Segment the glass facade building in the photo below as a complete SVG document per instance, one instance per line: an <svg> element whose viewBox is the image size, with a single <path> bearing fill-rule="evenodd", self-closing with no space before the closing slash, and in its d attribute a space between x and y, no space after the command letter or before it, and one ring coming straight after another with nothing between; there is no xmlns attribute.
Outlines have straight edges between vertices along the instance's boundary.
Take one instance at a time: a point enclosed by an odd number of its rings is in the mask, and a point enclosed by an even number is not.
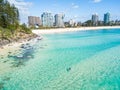
<svg viewBox="0 0 120 90"><path fill-rule="evenodd" d="M53 24L54 20L52 14L47 12L45 12L41 15L42 25L44 27L53 27Z"/></svg>
<svg viewBox="0 0 120 90"><path fill-rule="evenodd" d="M55 26L58 27L65 27L64 24L64 19L65 15L63 14L56 14L55 17Z"/></svg>
<svg viewBox="0 0 120 90"><path fill-rule="evenodd" d="M104 24L109 24L110 20L110 13L106 13L105 15L104 13Z"/></svg>
<svg viewBox="0 0 120 90"><path fill-rule="evenodd" d="M94 26L97 26L98 24L99 18L97 14L93 14L92 17L92 22Z"/></svg>

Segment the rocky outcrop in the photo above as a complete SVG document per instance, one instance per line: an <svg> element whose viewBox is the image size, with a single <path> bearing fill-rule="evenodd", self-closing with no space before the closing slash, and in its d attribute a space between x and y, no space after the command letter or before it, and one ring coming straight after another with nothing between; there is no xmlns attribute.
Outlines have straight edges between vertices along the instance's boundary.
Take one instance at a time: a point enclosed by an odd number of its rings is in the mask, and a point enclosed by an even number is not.
<svg viewBox="0 0 120 90"><path fill-rule="evenodd" d="M29 41L34 38L39 37L35 34L28 34L22 33L18 33L17 35L11 38L6 38L8 39L4 38L6 39L0 39L0 47L8 44L14 42L27 41Z"/></svg>

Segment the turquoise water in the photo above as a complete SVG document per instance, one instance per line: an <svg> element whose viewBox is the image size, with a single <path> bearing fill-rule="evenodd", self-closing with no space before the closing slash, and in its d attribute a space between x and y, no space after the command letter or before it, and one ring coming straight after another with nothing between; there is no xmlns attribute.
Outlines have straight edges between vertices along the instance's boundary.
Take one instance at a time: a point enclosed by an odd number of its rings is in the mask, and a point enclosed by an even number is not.
<svg viewBox="0 0 120 90"><path fill-rule="evenodd" d="M112 29L110 30L103 30L89 31L69 32L43 35L44 39L38 42L33 46L34 50L35 51L31 50L30 51L34 57L28 60L28 58L24 59L25 61L26 59L25 65L19 68L15 71L10 71L12 72L4 76L6 77L10 77L10 79L6 81L2 81L2 77L0 81L4 83L4 87L1 89L6 90L120 90L120 29Z"/></svg>

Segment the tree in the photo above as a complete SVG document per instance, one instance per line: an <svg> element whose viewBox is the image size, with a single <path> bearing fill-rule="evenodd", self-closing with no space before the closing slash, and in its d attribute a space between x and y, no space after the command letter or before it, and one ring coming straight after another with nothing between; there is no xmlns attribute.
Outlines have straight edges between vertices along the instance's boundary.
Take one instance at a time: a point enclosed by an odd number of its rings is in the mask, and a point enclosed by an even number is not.
<svg viewBox="0 0 120 90"><path fill-rule="evenodd" d="M87 26L92 26L92 22L93 21L89 20L85 22Z"/></svg>
<svg viewBox="0 0 120 90"><path fill-rule="evenodd" d="M15 36L16 35L20 35L16 33L18 33L22 31L22 32L27 34L31 34L31 30L28 28L27 27L25 24L21 25L19 25L19 12L18 7L17 9L13 3L12 5L6 0L0 0L0 36L3 38L10 38Z"/></svg>
<svg viewBox="0 0 120 90"><path fill-rule="evenodd" d="M0 26L3 28L8 28L4 30L6 30L10 29L12 35L14 35L15 30L19 27L19 12L17 8L16 8L14 4L11 5L7 0L0 0Z"/></svg>
<svg viewBox="0 0 120 90"><path fill-rule="evenodd" d="M0 0L0 4L1 3L5 0Z"/></svg>
<svg viewBox="0 0 120 90"><path fill-rule="evenodd" d="M0 17L1 23L0 21L0 26L4 28L8 28L10 25L14 25L14 26L19 23L19 12L17 8L16 8L14 4L12 6L8 1L0 0ZM3 24L4 24L4 25L3 26Z"/></svg>
<svg viewBox="0 0 120 90"><path fill-rule="evenodd" d="M29 34L31 33L31 31L28 27L27 29L27 26L24 22L21 26L22 32Z"/></svg>

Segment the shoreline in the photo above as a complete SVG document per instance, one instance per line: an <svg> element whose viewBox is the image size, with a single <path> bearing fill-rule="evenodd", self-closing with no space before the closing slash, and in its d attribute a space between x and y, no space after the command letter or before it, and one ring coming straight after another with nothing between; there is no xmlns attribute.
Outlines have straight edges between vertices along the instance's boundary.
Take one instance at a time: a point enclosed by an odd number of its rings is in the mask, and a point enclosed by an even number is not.
<svg viewBox="0 0 120 90"><path fill-rule="evenodd" d="M1 45L0 46L0 76L5 74L8 73L9 73L9 71L17 69L10 66L12 65L11 62L13 62L8 59L3 59L9 56L7 55L15 55L17 53L21 52L22 48L21 49L21 45L24 45L30 43L38 37L39 36L33 36L35 35L31 36L32 37L29 36L23 39L19 39L18 41L15 41Z"/></svg>
<svg viewBox="0 0 120 90"><path fill-rule="evenodd" d="M21 48L19 47L23 44L29 43L32 39L34 39L38 37L38 35L34 35L36 34L32 35L31 35L24 38L21 38L17 40L13 40L10 42L7 40L0 41L0 59L2 59L3 57L7 57L8 54L13 52L13 53L20 50ZM1 61L2 60L0 60L0 61Z"/></svg>
<svg viewBox="0 0 120 90"><path fill-rule="evenodd" d="M5 61L4 58L6 58L9 54L10 52L11 55L15 55L14 54L19 52L21 50L20 46L23 44L26 44L27 42L28 41L23 41L21 42L13 42L9 44L5 45L3 45L0 49L0 60L1 58L0 63L0 75L2 75L9 72L10 71L15 69L16 68L12 68L10 63L12 62L10 61L5 59Z"/></svg>
<svg viewBox="0 0 120 90"><path fill-rule="evenodd" d="M66 32L70 32L73 31L71 32L76 31L80 31L93 30L106 29L111 29L118 28L119 30L120 26L101 26L99 27L86 27L72 28L64 28L50 29L33 29L32 31L33 33L38 35L39 34L50 34L59 33Z"/></svg>
<svg viewBox="0 0 120 90"><path fill-rule="evenodd" d="M29 36L28 38L22 39L19 41L19 40L15 42L10 43L5 45L5 44L1 46L0 47L0 60L1 58L0 63L0 75L1 75L8 72L12 69L14 69L9 67L11 67L9 62L6 63L3 59L4 59L4 57L8 56L8 54L12 52L13 55L15 52L19 52L21 48L19 47L23 44L24 44L28 43L30 39L38 38L35 36L31 37ZM120 28L120 26L109 26L105 27L87 27L73 28L65 28L51 29L37 30L32 30L33 33L38 34L37 36L41 34L52 34L57 33L70 32L77 31L92 30L107 29L109 29Z"/></svg>
<svg viewBox="0 0 120 90"><path fill-rule="evenodd" d="M33 35L29 35L24 38L21 38L17 40L14 40L14 39L10 41L6 40L0 41L0 59L2 57L6 57L9 53L14 52L20 49L20 46L23 44L29 43L32 39L34 39L38 37L38 35L34 34Z"/></svg>

